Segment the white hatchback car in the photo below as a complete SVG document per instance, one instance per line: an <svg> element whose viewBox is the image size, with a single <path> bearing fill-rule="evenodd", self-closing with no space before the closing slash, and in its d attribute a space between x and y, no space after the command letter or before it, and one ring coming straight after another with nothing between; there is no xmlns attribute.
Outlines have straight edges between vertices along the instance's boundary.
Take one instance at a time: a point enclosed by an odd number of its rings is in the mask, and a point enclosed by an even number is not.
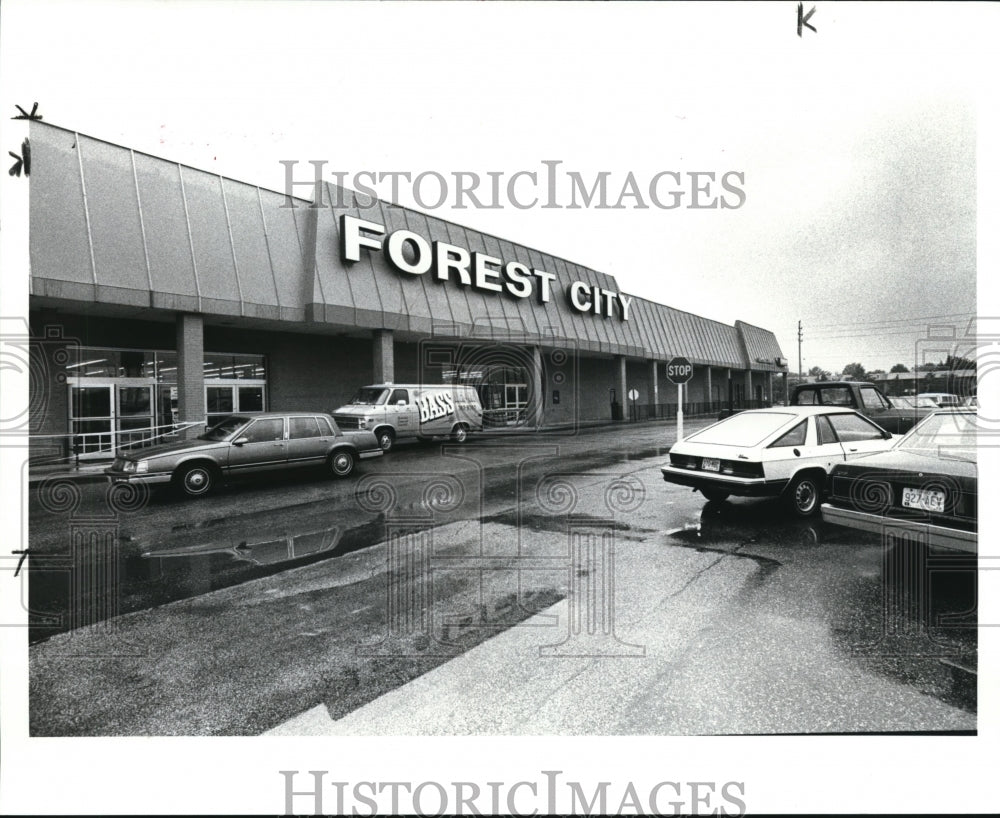
<svg viewBox="0 0 1000 818"><path fill-rule="evenodd" d="M794 514L805 518L818 512L825 489L826 477L834 466L845 461L890 448L893 442L891 434L854 410L830 406L791 406L741 412L692 434L671 446L670 464L661 468L664 480L700 490L710 502L721 502L731 495L746 496L783 496Z"/></svg>

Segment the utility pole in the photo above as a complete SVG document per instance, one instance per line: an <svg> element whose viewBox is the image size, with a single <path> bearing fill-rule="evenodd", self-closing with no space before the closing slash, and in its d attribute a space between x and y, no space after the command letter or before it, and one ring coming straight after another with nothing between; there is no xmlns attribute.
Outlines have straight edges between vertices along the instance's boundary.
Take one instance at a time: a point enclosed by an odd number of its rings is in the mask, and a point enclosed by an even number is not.
<svg viewBox="0 0 1000 818"><path fill-rule="evenodd" d="M802 323L800 319L798 322L798 369L799 381L802 382L802 358L801 354L802 342Z"/></svg>

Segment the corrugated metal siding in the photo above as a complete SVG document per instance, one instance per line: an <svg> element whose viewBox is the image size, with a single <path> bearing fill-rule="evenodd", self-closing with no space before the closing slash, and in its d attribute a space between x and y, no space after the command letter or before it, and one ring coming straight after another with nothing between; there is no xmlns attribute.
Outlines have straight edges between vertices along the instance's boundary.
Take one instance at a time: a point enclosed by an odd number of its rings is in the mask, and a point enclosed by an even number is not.
<svg viewBox="0 0 1000 818"><path fill-rule="evenodd" d="M326 184L329 207L310 208L300 199L289 209L284 195L133 151L37 121L31 124L33 174L30 180L32 293L63 298L279 319L294 322L315 321L449 336L515 340L589 352L662 359L684 354L697 364L734 368L775 369L754 359L782 356L772 332L739 321L733 327L633 296L629 323L613 317L579 313L566 305L566 288L574 279L617 292L613 276L486 234L381 201L360 208L355 193ZM550 303L539 304L536 295L523 299L393 271L381 253L367 253L348 268L340 258L339 216L345 213L385 225L388 232L408 228L431 241L439 240L555 274Z"/></svg>
<svg viewBox="0 0 1000 818"><path fill-rule="evenodd" d="M742 339L747 355L749 368L764 371L776 371L777 367L774 362L775 358L783 357L776 338L773 333L768 330L740 321L736 321L736 329ZM757 358L766 358L770 363L760 363Z"/></svg>
<svg viewBox="0 0 1000 818"><path fill-rule="evenodd" d="M31 123L34 173L31 178L30 248L34 291L38 295L169 309L302 320L304 307L302 249L292 211L279 209L285 197L269 192L262 196L258 188L44 124ZM291 281L292 287L278 287L281 280Z"/></svg>

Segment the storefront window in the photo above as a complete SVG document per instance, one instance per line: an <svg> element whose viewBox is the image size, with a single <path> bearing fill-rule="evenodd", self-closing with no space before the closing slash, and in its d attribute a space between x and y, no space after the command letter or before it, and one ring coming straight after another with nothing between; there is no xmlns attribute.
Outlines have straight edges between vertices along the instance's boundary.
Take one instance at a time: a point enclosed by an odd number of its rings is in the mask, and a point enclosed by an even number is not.
<svg viewBox="0 0 1000 818"><path fill-rule="evenodd" d="M206 353L204 363L204 372L206 379L237 379L260 380L265 378L264 357L259 355Z"/></svg>
<svg viewBox="0 0 1000 818"><path fill-rule="evenodd" d="M124 446L144 445L173 430L179 422L177 377L178 361L177 351L70 347L67 374L71 391L70 408L70 427L78 453L88 456L108 456ZM204 358L206 421L213 423L234 412L255 413L264 411L266 404L266 358L262 355L205 352Z"/></svg>
<svg viewBox="0 0 1000 818"><path fill-rule="evenodd" d="M155 353L151 351L135 350L124 350L88 347L68 347L67 352L70 359L66 365L67 374L71 377L140 378L154 378L156 367Z"/></svg>
<svg viewBox="0 0 1000 818"><path fill-rule="evenodd" d="M261 412L264 410L263 395L263 386L254 386L250 387L238 387L239 412Z"/></svg>
<svg viewBox="0 0 1000 818"><path fill-rule="evenodd" d="M206 410L209 415L218 414L231 414L234 410L233 391L231 387L216 387L210 386L206 388Z"/></svg>

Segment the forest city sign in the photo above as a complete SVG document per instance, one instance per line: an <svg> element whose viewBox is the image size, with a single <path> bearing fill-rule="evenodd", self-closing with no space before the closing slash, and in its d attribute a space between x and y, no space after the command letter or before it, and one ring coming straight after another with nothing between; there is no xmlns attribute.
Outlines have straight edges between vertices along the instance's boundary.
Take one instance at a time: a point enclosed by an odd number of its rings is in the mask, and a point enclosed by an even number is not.
<svg viewBox="0 0 1000 818"><path fill-rule="evenodd" d="M504 294L521 299L535 296L541 305L550 303L555 274L514 261L508 261L441 241L429 241L416 232L402 229L388 233L384 225L344 214L340 218L340 233L341 255L346 264L360 261L363 248L370 251L382 252L389 264L400 274L416 276L429 275L437 282L469 287L482 292ZM570 307L578 312L628 320L632 297L581 281L573 281L565 287L565 297Z"/></svg>

